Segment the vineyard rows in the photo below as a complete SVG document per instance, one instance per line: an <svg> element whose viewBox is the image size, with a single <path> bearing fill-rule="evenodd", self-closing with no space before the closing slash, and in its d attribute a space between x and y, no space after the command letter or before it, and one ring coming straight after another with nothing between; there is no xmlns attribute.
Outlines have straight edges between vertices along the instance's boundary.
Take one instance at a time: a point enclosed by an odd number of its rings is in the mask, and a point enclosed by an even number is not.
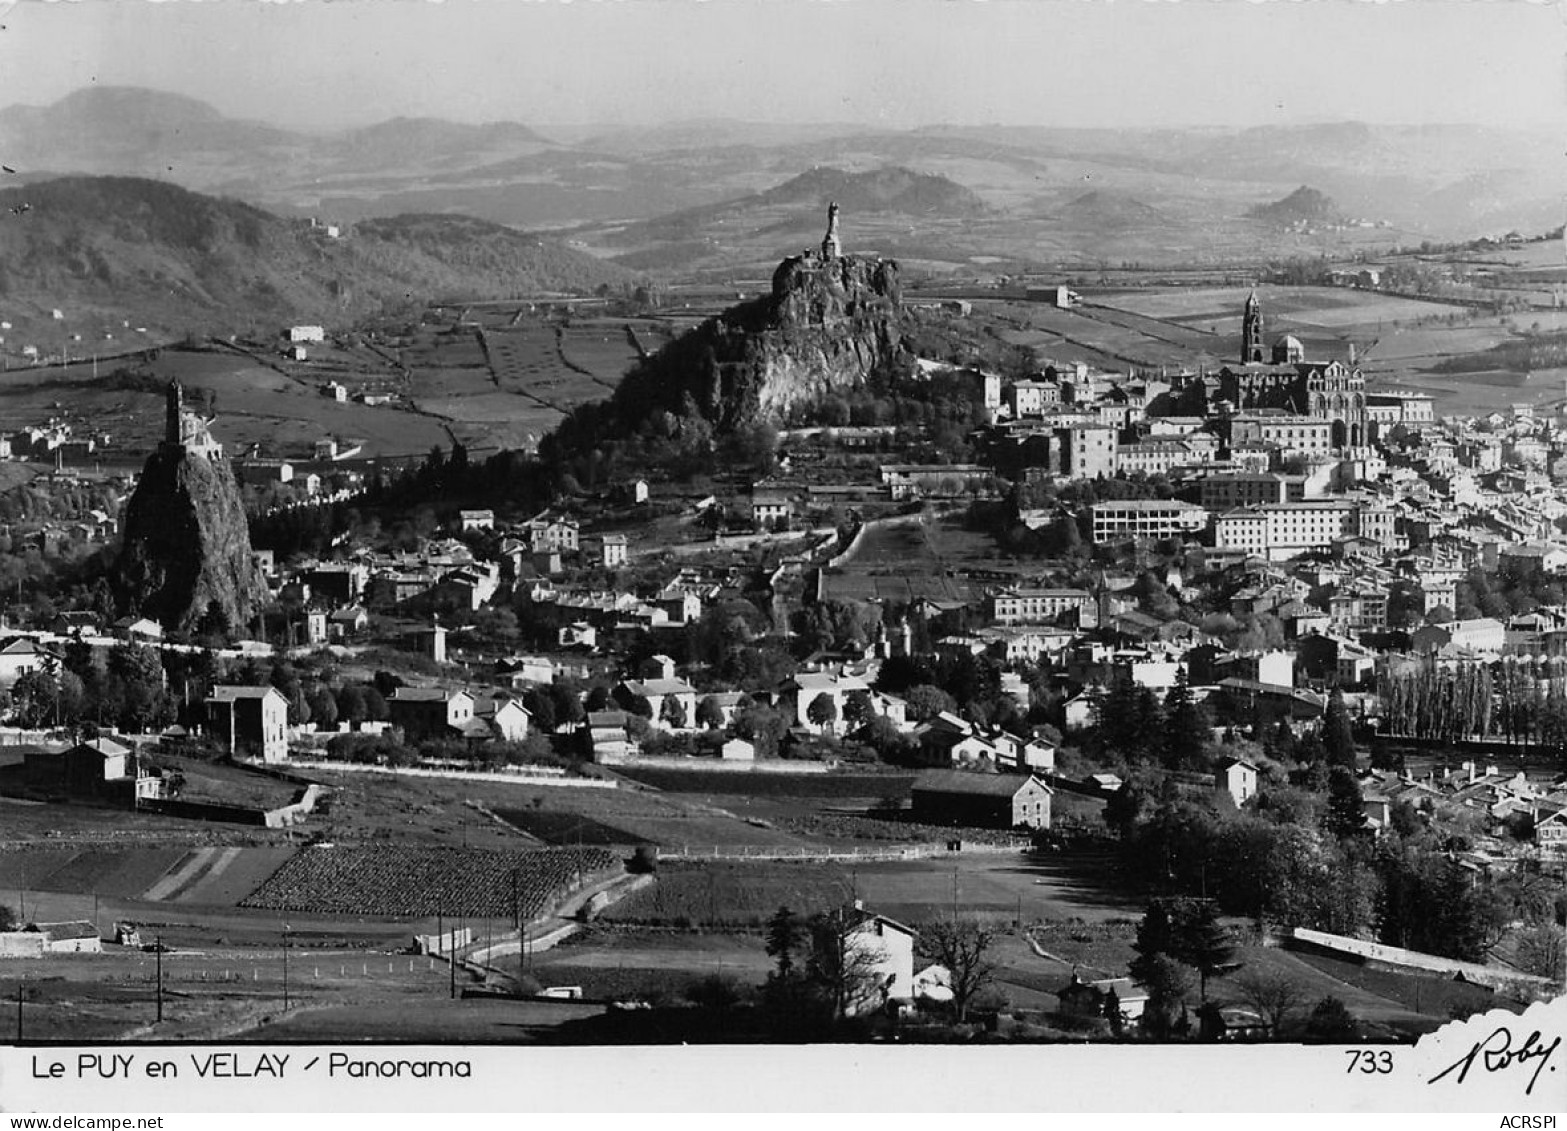
<svg viewBox="0 0 1567 1131"><path fill-rule="evenodd" d="M501 851L450 848L338 847L317 846L296 854L243 902L241 906L307 913L409 916L462 915L481 917L532 919L580 879L616 866L616 856L602 848Z"/></svg>

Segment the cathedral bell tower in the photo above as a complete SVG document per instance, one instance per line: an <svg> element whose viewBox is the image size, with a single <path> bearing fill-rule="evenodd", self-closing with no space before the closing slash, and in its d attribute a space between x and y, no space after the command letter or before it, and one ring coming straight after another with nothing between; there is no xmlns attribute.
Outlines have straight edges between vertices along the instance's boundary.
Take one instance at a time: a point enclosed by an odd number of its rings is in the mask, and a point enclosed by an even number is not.
<svg viewBox="0 0 1567 1131"><path fill-rule="evenodd" d="M1242 364L1264 362L1263 331L1262 314L1257 293L1253 290L1246 300L1243 317L1243 327Z"/></svg>

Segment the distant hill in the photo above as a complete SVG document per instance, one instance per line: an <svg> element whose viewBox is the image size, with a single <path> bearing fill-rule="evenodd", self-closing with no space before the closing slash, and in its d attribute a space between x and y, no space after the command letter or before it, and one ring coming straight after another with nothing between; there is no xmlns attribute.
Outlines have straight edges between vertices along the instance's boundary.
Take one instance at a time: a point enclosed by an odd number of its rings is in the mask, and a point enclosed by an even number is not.
<svg viewBox="0 0 1567 1131"><path fill-rule="evenodd" d="M1074 225L1123 228L1151 226L1169 223L1168 218L1159 210L1131 196L1104 190L1094 190L1072 199L1057 214L1060 219Z"/></svg>
<svg viewBox="0 0 1567 1131"><path fill-rule="evenodd" d="M550 240L462 216L407 216L362 223L335 240L304 221L284 219L245 203L194 193L163 182L133 178L70 177L0 191L0 303L21 334L30 316L40 318L52 308L69 309L75 324L134 322L176 330L227 331L293 319L342 325L389 304L434 297L483 298L542 291L588 292L601 284L630 281L632 273Z"/></svg>
<svg viewBox="0 0 1567 1131"><path fill-rule="evenodd" d="M769 243L789 243L802 238L811 243L820 237L828 203L837 202L850 222L875 214L950 219L977 218L991 211L977 194L945 177L923 174L893 165L861 173L818 166L763 191L714 204L685 209L623 227L618 242L634 246L652 244L678 245L684 250L674 261L685 262L693 255L718 250L712 242L720 232L726 241L765 235ZM619 261L630 263L669 262L663 255L650 260L644 245ZM779 209L789 210L780 220Z"/></svg>
<svg viewBox="0 0 1567 1131"><path fill-rule="evenodd" d="M1286 226L1300 222L1328 222L1340 218L1339 209L1331 198L1316 189L1303 185L1283 199L1251 209L1246 214L1252 218Z"/></svg>
<svg viewBox="0 0 1567 1131"><path fill-rule="evenodd" d="M829 167L814 168L750 199L736 202L732 207L742 207L750 202L766 205L815 204L824 207L834 200L847 212L896 212L914 215L975 216L989 211L983 200L971 190L943 176L919 173L904 167L889 166L866 172L851 172Z"/></svg>

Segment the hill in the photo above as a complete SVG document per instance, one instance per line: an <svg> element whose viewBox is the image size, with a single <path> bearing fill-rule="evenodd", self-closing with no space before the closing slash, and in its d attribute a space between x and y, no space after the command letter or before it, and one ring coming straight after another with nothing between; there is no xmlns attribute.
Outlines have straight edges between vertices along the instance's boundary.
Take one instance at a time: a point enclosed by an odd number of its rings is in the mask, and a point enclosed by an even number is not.
<svg viewBox="0 0 1567 1131"><path fill-rule="evenodd" d="M852 172L830 167L814 168L752 198L721 207L741 208L750 205L793 205L810 204L822 207L835 200L846 211L857 213L895 212L913 215L976 216L989 211L982 199L971 190L943 176L919 173L905 167L887 166L866 172Z"/></svg>
<svg viewBox="0 0 1567 1131"><path fill-rule="evenodd" d="M1133 197L1104 190L1094 190L1075 198L1066 204L1057 215L1059 219L1072 225L1099 228L1120 228L1154 226L1169 223L1168 218L1159 210Z"/></svg>
<svg viewBox="0 0 1567 1131"><path fill-rule="evenodd" d="M463 216L407 216L364 223L336 240L304 221L284 219L245 203L198 194L166 183L136 178L69 177L0 191L0 296L20 338L31 318L47 329L50 308L69 309L71 326L92 328L95 318L108 329L126 321L176 331L226 332L295 319L343 325L391 304L432 297L480 299L543 291L582 292L631 280L631 273L553 241Z"/></svg>
<svg viewBox="0 0 1567 1131"><path fill-rule="evenodd" d="M1339 218L1339 209L1330 197L1311 187L1303 185L1283 199L1253 208L1247 213L1249 217L1284 226L1299 223L1330 222Z"/></svg>
<svg viewBox="0 0 1567 1131"><path fill-rule="evenodd" d="M814 242L819 221L828 204L836 201L845 214L853 217L858 231L884 224L905 231L911 217L927 222L973 220L990 216L992 209L973 191L943 176L920 173L901 166L885 166L860 173L818 165L765 190L712 204L685 209L618 227L614 239L621 251L616 262L652 269L682 265L747 246L774 247L781 242Z"/></svg>

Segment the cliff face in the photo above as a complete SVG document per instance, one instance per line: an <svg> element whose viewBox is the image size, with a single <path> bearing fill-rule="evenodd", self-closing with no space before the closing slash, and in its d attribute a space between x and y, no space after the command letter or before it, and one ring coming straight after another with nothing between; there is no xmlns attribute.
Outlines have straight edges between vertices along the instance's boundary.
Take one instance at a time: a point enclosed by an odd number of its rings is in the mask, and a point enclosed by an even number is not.
<svg viewBox="0 0 1567 1131"><path fill-rule="evenodd" d="M117 568L118 591L125 605L171 630L192 631L213 602L222 609L235 629L242 629L267 600L267 590L253 559L247 523L236 483L228 465L164 446L148 460L125 514L123 546Z"/></svg>
<svg viewBox="0 0 1567 1131"><path fill-rule="evenodd" d="M900 326L901 300L896 262L857 257L808 254L783 260L774 275L771 294L733 308L687 333L628 375L615 400L629 420L656 409L678 412L694 407L722 430L762 420L781 421L795 408L816 402L836 391L857 387L876 375L893 371L904 359Z"/></svg>

